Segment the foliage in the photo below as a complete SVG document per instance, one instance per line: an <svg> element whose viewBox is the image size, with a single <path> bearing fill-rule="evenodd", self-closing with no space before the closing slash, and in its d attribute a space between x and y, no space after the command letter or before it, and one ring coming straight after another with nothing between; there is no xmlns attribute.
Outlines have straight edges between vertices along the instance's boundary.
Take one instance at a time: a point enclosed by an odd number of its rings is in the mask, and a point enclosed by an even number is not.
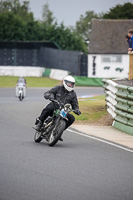
<svg viewBox="0 0 133 200"><path fill-rule="evenodd" d="M105 19L133 19L133 4L128 2L129 3L126 3L122 5L119 4L112 8L111 8L109 12L104 14L103 17Z"/></svg>
<svg viewBox="0 0 133 200"><path fill-rule="evenodd" d="M20 16L22 19L28 21L26 20L30 20L32 19L33 21L33 13L29 12L29 1L24 1L22 5L20 4L19 0L8 0L6 1L1 1L0 4L0 14L6 14L11 13L15 15Z"/></svg>
<svg viewBox="0 0 133 200"><path fill-rule="evenodd" d="M80 15L80 17L79 21L76 22L76 32L83 36L85 40L86 38L86 41L89 37L90 30L91 26L91 22L92 18L99 18L99 16L95 13L93 12L95 11L87 11L84 16L82 15Z"/></svg>
<svg viewBox="0 0 133 200"><path fill-rule="evenodd" d="M6 1L1 1L0 4L0 41L53 41L57 43L62 49L69 50L78 50L87 53L87 47L84 40L83 39L78 33L73 31L69 28L67 28L62 24L58 25L53 16L53 14L49 9L49 5L45 4L43 7L42 21L38 21L34 19L33 14L32 12L29 12L29 1L25 1L21 4L18 0L8 0Z"/></svg>
<svg viewBox="0 0 133 200"><path fill-rule="evenodd" d="M87 53L87 48L85 43L83 39L80 35L73 31L73 32L68 28L66 27L62 24L61 23L59 27L58 24L53 24L55 25L47 26L44 25L44 31L43 40L55 41L61 48L61 49L70 50L75 50L84 51L82 52Z"/></svg>
<svg viewBox="0 0 133 200"><path fill-rule="evenodd" d="M0 40L3 41L10 41L14 40L16 41L20 40L23 41L25 37L25 32L24 34L26 26L21 17L17 16L12 13L2 13L4 14L0 14ZM17 30L16 28L17 26Z"/></svg>
<svg viewBox="0 0 133 200"><path fill-rule="evenodd" d="M53 24L55 17L54 18L53 14L49 9L49 4L47 3L45 4L44 4L43 8L42 19L43 23L48 26Z"/></svg>

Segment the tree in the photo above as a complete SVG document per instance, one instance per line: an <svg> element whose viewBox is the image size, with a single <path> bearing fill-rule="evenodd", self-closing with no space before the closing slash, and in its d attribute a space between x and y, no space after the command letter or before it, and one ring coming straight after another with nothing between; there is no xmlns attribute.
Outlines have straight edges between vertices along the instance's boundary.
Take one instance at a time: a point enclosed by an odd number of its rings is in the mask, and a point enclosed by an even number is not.
<svg viewBox="0 0 133 200"><path fill-rule="evenodd" d="M84 16L82 15L80 15L80 17L79 21L76 22L76 32L83 36L83 37L86 41L89 37L89 33L91 28L91 19L94 18L98 18L101 16L95 13L93 12L95 11L87 11Z"/></svg>
<svg viewBox="0 0 133 200"><path fill-rule="evenodd" d="M12 2L10 1L1 1L0 4L0 13L9 12L12 10Z"/></svg>
<svg viewBox="0 0 133 200"><path fill-rule="evenodd" d="M19 0L10 0L6 1L0 2L0 40L3 41L26 41L41 40L42 38L41 24L37 21L34 20L33 13L29 12L29 1L24 1L22 5L20 4Z"/></svg>
<svg viewBox="0 0 133 200"><path fill-rule="evenodd" d="M55 19L55 17L53 17L53 15L52 11L49 10L49 5L47 2L46 5L45 3L43 7L42 20L44 24L45 22L45 25L52 25Z"/></svg>
<svg viewBox="0 0 133 200"><path fill-rule="evenodd" d="M8 12L6 13L0 14L0 40L3 41L24 41L25 39L26 23L25 24L21 17L19 17L13 14L13 13Z"/></svg>
<svg viewBox="0 0 133 200"><path fill-rule="evenodd" d="M39 41L43 40L43 36L44 32L43 33L41 25L38 21L32 20L30 22L29 20L26 24L26 29L25 33L26 31L25 36L25 41Z"/></svg>
<svg viewBox="0 0 133 200"><path fill-rule="evenodd" d="M6 0L8 1L0 2L0 40L3 41L52 41L57 43L62 49L71 50L78 50L87 53L87 47L83 38L83 37L73 30L64 26L62 22L62 24L58 25L56 21L54 23L54 19L53 14L49 9L48 4L44 5L44 10L43 21L38 21L34 19L33 14L34 13L29 12L29 2L27 1L23 2L23 4L20 4L19 0Z"/></svg>
<svg viewBox="0 0 133 200"><path fill-rule="evenodd" d="M81 51L85 53L87 53L87 48L84 40L78 33L74 32L73 32L68 28L63 25L63 24L64 23L60 24L60 26L57 24L53 25L48 27L47 31L45 33L44 38L48 39L47 40L56 42L62 49L67 50L76 50Z"/></svg>
<svg viewBox="0 0 133 200"><path fill-rule="evenodd" d="M105 19L133 19L133 4L128 2L129 3L126 3L122 5L119 4L112 8L111 8L109 12L104 14L103 17Z"/></svg>
<svg viewBox="0 0 133 200"><path fill-rule="evenodd" d="M33 13L31 12L29 12L29 1L24 1L22 5L21 4L19 1L20 0L7 0L5 1L1 1L0 4L0 12L1 14L11 12L9 13L14 13L12 14L20 16L25 20L29 20L33 19Z"/></svg>

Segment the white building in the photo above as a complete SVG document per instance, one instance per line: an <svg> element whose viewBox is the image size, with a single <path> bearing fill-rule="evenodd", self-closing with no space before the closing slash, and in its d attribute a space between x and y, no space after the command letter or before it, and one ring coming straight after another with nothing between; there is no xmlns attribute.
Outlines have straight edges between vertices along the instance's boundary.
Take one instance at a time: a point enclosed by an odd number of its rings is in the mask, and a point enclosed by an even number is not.
<svg viewBox="0 0 133 200"><path fill-rule="evenodd" d="M133 20L109 20L97 19L93 19L92 22L89 47L88 64L88 77L109 78L128 78L129 66L128 44L124 37L127 35L129 29L133 29Z"/></svg>

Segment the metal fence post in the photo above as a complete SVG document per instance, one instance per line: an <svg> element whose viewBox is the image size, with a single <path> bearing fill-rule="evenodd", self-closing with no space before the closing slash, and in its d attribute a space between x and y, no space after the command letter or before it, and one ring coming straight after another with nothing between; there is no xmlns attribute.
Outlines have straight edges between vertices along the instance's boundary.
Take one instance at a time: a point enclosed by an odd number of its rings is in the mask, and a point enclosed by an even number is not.
<svg viewBox="0 0 133 200"><path fill-rule="evenodd" d="M128 80L129 80L133 79L133 53L128 53L129 55L129 71Z"/></svg>

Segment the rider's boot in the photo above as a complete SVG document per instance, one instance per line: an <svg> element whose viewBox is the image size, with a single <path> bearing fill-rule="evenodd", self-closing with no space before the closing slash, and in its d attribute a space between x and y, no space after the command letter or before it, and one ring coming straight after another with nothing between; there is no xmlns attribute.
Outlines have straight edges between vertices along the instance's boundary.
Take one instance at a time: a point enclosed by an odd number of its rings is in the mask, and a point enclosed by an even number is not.
<svg viewBox="0 0 133 200"><path fill-rule="evenodd" d="M43 124L41 120L38 118L37 118L35 123L36 127L35 129L38 131L39 131Z"/></svg>
<svg viewBox="0 0 133 200"><path fill-rule="evenodd" d="M63 140L61 136L59 140L63 142Z"/></svg>

